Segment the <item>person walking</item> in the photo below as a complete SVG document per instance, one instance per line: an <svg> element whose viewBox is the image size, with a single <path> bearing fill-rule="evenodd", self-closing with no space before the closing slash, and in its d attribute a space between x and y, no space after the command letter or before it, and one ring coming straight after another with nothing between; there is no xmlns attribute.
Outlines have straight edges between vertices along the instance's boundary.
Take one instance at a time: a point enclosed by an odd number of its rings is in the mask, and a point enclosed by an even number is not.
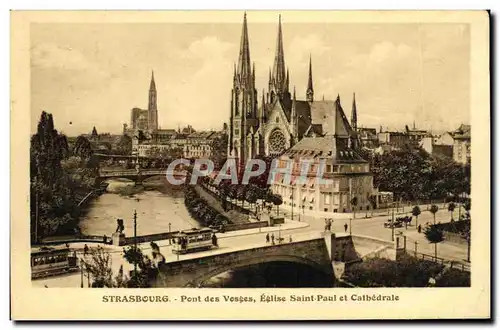
<svg viewBox="0 0 500 330"><path fill-rule="evenodd" d="M106 244L107 244L107 237L105 234L103 237L103 243Z"/></svg>
<svg viewBox="0 0 500 330"><path fill-rule="evenodd" d="M422 228L420 224L418 227L418 233L421 233Z"/></svg>
<svg viewBox="0 0 500 330"><path fill-rule="evenodd" d="M345 232L347 232L348 226L348 225L346 222L344 225Z"/></svg>
<svg viewBox="0 0 500 330"><path fill-rule="evenodd" d="M275 244L275 240L274 233L271 235L271 240L273 246Z"/></svg>
<svg viewBox="0 0 500 330"><path fill-rule="evenodd" d="M292 237L290 234L289 238L289 242L292 243Z"/></svg>
<svg viewBox="0 0 500 330"><path fill-rule="evenodd" d="M270 241L270 237L268 232L266 235L266 243L269 243Z"/></svg>
<svg viewBox="0 0 500 330"><path fill-rule="evenodd" d="M89 249L86 243L84 246L84 256L86 256L88 252L88 248Z"/></svg>

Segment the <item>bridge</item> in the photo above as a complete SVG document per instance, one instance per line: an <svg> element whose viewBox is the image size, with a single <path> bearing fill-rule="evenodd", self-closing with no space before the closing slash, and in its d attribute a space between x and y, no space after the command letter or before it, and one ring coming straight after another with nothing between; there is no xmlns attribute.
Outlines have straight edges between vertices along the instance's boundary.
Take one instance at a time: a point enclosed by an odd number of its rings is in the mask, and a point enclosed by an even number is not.
<svg viewBox="0 0 500 330"><path fill-rule="evenodd" d="M166 177L167 173L177 178L186 177L186 171L167 171L167 169L142 169L138 170L134 169L129 170L109 171L99 170L99 176L100 180L104 181L108 179L117 178L123 178L130 179L136 181L141 181L150 177L158 176L162 176Z"/></svg>
<svg viewBox="0 0 500 330"><path fill-rule="evenodd" d="M366 238L357 239L345 234L338 234L314 232L309 232L294 235L292 243L286 240L275 245L263 242L240 246L222 247L217 249L180 256L166 255L166 262L159 266L160 272L155 282L150 284L154 287L203 287L206 282L217 275L233 269L271 262L288 262L306 265L316 270L333 284L335 280L334 266L336 262L345 263L359 261L366 256L372 256L374 252L381 253L394 246L391 242L379 241L370 241L368 245L355 243L366 241Z"/></svg>

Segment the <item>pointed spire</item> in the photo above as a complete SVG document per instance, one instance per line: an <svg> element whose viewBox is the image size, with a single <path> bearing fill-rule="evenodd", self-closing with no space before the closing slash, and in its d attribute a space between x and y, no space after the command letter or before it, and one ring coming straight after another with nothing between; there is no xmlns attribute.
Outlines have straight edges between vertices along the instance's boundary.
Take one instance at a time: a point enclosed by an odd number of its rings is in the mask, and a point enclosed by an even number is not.
<svg viewBox="0 0 500 330"><path fill-rule="evenodd" d="M356 106L355 93L353 93L353 101L351 117L351 125L354 131L356 132L357 130L357 110Z"/></svg>
<svg viewBox="0 0 500 330"><path fill-rule="evenodd" d="M155 82L154 77L154 71L152 70L151 80L150 85L150 91L156 90Z"/></svg>
<svg viewBox="0 0 500 330"><path fill-rule="evenodd" d="M237 71L238 75L242 78L249 78L251 74L250 57L249 41L246 15L245 11L244 17L240 45L240 49L238 62Z"/></svg>
<svg viewBox="0 0 500 330"><path fill-rule="evenodd" d="M256 73L255 66L255 62L253 62L252 75L253 84L255 87L255 75L256 77L255 71Z"/></svg>
<svg viewBox="0 0 500 330"><path fill-rule="evenodd" d="M279 20L278 33L275 57L273 69L273 76L275 85L277 92L282 92L283 90L286 77L285 76L285 63L284 56L283 41L281 21L281 15L279 15Z"/></svg>
<svg viewBox="0 0 500 330"><path fill-rule="evenodd" d="M289 70L287 66L286 76L285 89L287 91L289 91Z"/></svg>
<svg viewBox="0 0 500 330"><path fill-rule="evenodd" d="M311 56L310 54L309 68L309 72L307 89L306 93L307 101L309 102L313 102L314 98L313 84L312 75L312 61Z"/></svg>

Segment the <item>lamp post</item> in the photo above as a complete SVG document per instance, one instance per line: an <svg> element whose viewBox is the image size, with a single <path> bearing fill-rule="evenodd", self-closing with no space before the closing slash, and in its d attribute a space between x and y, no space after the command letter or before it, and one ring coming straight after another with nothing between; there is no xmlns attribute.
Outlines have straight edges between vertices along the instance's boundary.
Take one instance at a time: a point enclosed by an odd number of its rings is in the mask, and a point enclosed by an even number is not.
<svg viewBox="0 0 500 330"><path fill-rule="evenodd" d="M84 284L83 283L83 260L84 259L80 258L80 262L81 278L81 287L82 289Z"/></svg>
<svg viewBox="0 0 500 330"><path fill-rule="evenodd" d="M291 219L293 222L293 215L294 199L294 187L295 186L291 185L292 194L291 197L292 195L291 204L292 202L291 209Z"/></svg>
<svg viewBox="0 0 500 330"><path fill-rule="evenodd" d="M352 217L350 217L349 220L349 232L352 237Z"/></svg>
<svg viewBox="0 0 500 330"><path fill-rule="evenodd" d="M137 249L137 213L135 209L134 211L134 251L136 255L136 258L134 258L134 275L137 276L137 254L138 256Z"/></svg>
<svg viewBox="0 0 500 330"><path fill-rule="evenodd" d="M171 223L168 224L169 228L169 244L170 246L172 241L171 234Z"/></svg>
<svg viewBox="0 0 500 330"><path fill-rule="evenodd" d="M392 232L391 237L391 241L394 241L394 229L395 225L394 220L394 204L392 204L392 213L391 230Z"/></svg>

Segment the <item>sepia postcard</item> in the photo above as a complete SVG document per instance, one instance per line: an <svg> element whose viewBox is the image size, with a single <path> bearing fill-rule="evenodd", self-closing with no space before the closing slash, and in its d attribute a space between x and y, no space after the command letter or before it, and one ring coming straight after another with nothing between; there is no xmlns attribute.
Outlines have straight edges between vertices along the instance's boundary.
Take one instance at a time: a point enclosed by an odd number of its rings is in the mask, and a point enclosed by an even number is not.
<svg viewBox="0 0 500 330"><path fill-rule="evenodd" d="M491 318L489 12L483 11L248 11L11 11L11 318L15 320L273 320L484 319Z"/></svg>

